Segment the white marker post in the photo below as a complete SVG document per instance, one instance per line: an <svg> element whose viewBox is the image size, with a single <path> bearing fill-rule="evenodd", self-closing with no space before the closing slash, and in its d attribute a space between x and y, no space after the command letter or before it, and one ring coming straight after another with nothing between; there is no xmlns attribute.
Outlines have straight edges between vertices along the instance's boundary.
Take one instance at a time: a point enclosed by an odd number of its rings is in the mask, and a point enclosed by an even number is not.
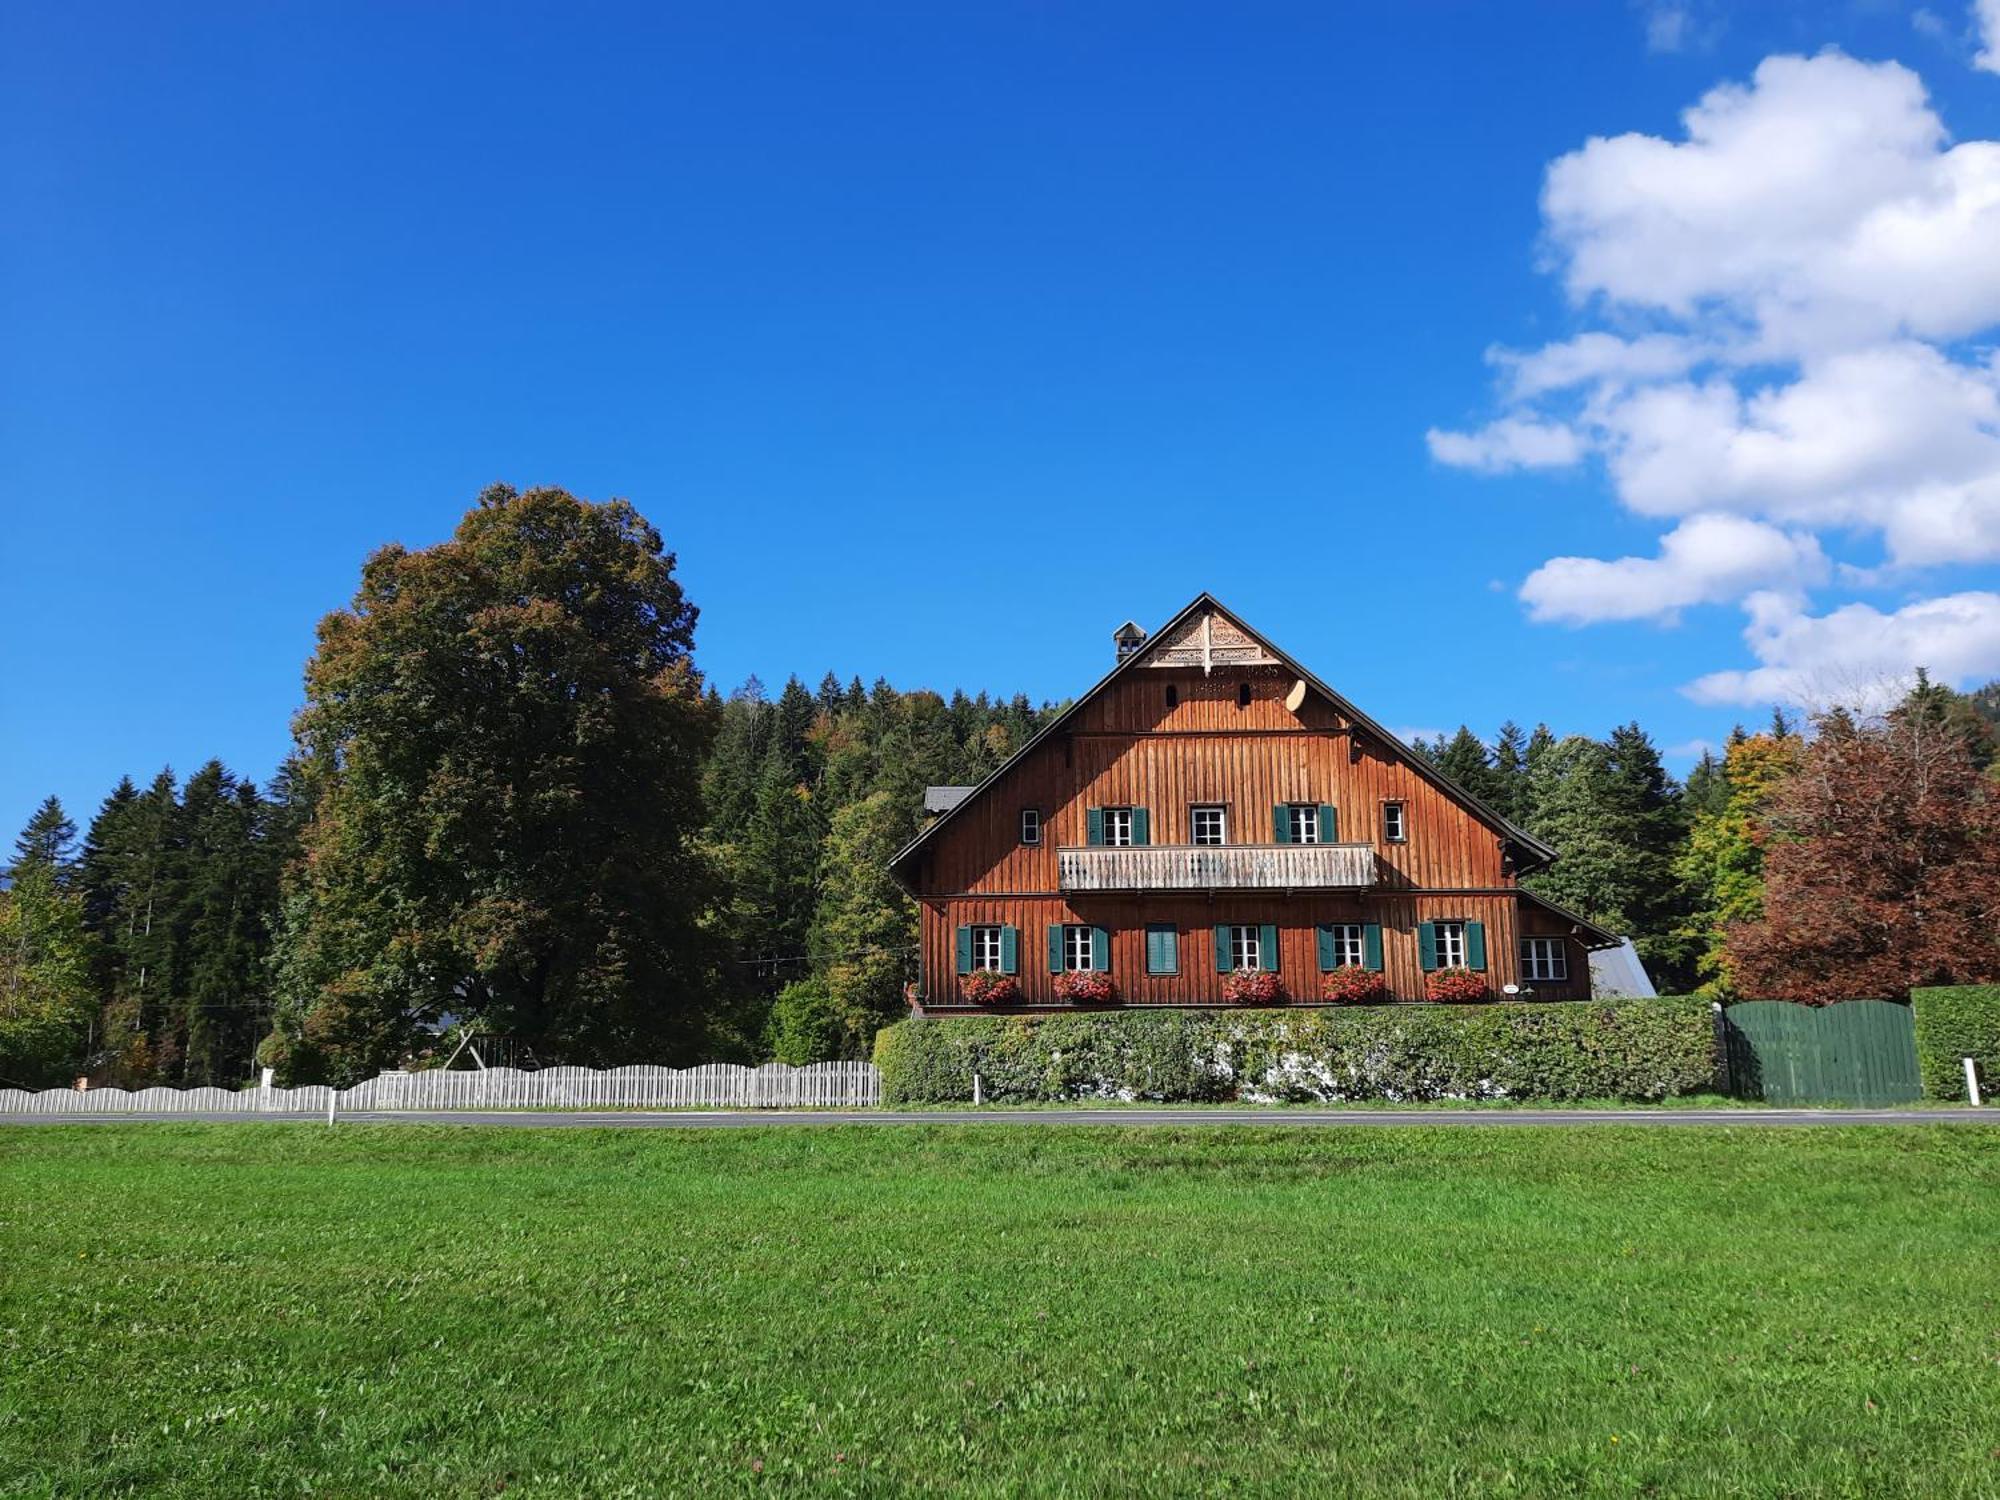
<svg viewBox="0 0 2000 1500"><path fill-rule="evenodd" d="M1973 1107L1981 1107L1982 1102L1975 1062L1972 1057L1968 1056L1962 1059L1969 1101Z"/></svg>
<svg viewBox="0 0 2000 1500"><path fill-rule="evenodd" d="M329 1089L327 1104L327 1113L326 1122L331 1127L335 1120L335 1107L337 1095L336 1091Z"/></svg>
<svg viewBox="0 0 2000 1500"><path fill-rule="evenodd" d="M983 1104L983 1080L981 1075L975 1071L973 1078L973 1105L978 1106Z"/></svg>

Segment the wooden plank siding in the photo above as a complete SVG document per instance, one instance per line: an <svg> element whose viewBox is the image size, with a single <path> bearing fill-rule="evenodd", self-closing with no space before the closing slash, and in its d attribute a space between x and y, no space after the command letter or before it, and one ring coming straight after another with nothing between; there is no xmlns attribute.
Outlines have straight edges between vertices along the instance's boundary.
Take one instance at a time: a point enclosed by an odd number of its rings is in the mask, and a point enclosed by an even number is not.
<svg viewBox="0 0 2000 1500"><path fill-rule="evenodd" d="M1315 1004L1321 999L1316 927L1329 922L1381 923L1385 980L1394 999L1423 1000L1424 980L1417 949L1417 923L1438 920L1478 921L1486 925L1487 975L1496 998L1505 983L1518 983L1518 940L1524 934L1565 937L1568 983L1533 985L1537 999L1588 999L1588 953L1560 920L1507 891L1487 894L1274 896L1081 896L1073 898L995 895L957 898L922 908L921 991L927 1009L959 1006L954 935L959 925L994 924L1019 929L1019 978L1023 1009L1058 1007L1047 965L1047 930L1050 925L1076 923L1106 928L1110 936L1110 971L1125 1005L1202 1006L1222 1003L1212 929L1219 923L1275 924L1279 929L1281 980L1292 1003ZM1152 923L1173 923L1179 933L1179 974L1170 976L1146 974L1145 927Z"/></svg>
<svg viewBox="0 0 2000 1500"><path fill-rule="evenodd" d="M919 997L926 1008L958 1009L957 931L968 925L1015 927L1023 1010L1067 1008L1055 1000L1047 960L1049 926L1074 922L1107 930L1110 972L1124 1004L1194 1006L1221 1003L1212 932L1217 924L1272 925L1279 929L1280 976L1291 1003L1319 1004L1318 926L1339 921L1381 925L1385 982L1398 1000L1424 997L1416 928L1421 921L1454 920L1483 923L1489 990L1520 983L1519 940L1525 935L1563 937L1568 979L1534 984L1536 998L1581 999L1590 996L1588 945L1606 941L1518 891L1516 858L1534 861L1533 842L1432 779L1405 746L1387 743L1348 706L1271 652L1257 665L1157 666L1142 654L1097 687L1058 726L979 789L899 859L898 875L918 898L921 914ZM1089 809L1128 806L1147 809L1148 846L1192 847L1192 808L1221 805L1227 814L1227 843L1267 875L1281 865L1242 846L1284 846L1273 827L1274 808L1294 802L1335 809L1339 827L1320 831L1324 842L1362 846L1337 859L1286 861L1307 889L1187 889L1188 880L1161 878L1141 890L1064 891L1060 851L1089 848ZM1146 926L1170 922L1179 934L1178 974L1146 973ZM1116 863L1126 886L1150 869L1172 872L1200 864L1170 857L1094 861L1092 871ZM1384 806L1402 804L1404 839L1385 838ZM1021 843L1021 814L1031 808L1039 815L1039 842ZM1112 884L1072 860L1072 886ZM1179 621L1220 608L1204 595ZM1361 886L1353 876L1373 860L1373 880Z"/></svg>
<svg viewBox="0 0 2000 1500"><path fill-rule="evenodd" d="M1114 683L1078 713L1075 729L1058 734L980 793L925 855L918 883L925 893L1058 892L1057 847L1086 845L1086 809L1092 806L1146 806L1154 844L1189 844L1191 807L1218 804L1228 809L1230 843L1270 843L1273 806L1294 801L1336 806L1341 840L1375 843L1382 885L1403 889L1476 888L1512 885L1499 832L1456 803L1386 747L1352 739L1328 705L1310 698L1296 717L1283 707L1291 676L1257 668L1248 675L1253 697L1248 708L1237 707L1236 683L1245 679L1140 670ZM1382 805L1392 800L1404 803L1408 842L1382 842ZM1043 819L1041 844L1027 847L1018 842L1022 809L1037 808ZM1167 708L1164 689L1176 686L1178 706Z"/></svg>

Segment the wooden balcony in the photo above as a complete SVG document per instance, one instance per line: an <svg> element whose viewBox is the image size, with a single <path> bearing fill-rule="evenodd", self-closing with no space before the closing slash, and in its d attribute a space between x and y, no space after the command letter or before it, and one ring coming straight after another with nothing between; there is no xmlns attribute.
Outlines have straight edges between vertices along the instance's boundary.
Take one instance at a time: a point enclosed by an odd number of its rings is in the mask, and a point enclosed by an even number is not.
<svg viewBox="0 0 2000 1500"><path fill-rule="evenodd" d="M1376 883L1375 852L1371 844L1288 844L1203 846L1171 845L1059 848L1059 888L1065 892L1102 892L1361 889Z"/></svg>

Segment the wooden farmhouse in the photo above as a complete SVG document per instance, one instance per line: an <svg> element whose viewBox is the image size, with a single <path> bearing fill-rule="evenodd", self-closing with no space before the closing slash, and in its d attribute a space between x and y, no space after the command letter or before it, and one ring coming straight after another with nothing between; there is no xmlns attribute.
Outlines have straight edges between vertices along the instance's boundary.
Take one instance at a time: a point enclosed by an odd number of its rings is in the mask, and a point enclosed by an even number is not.
<svg viewBox="0 0 2000 1500"><path fill-rule="evenodd" d="M1129 623L1117 633L1115 668L977 788L931 788L933 822L891 861L892 872L921 905L921 951L916 1003L926 1011L970 1010L966 981L982 970L1013 976L1017 994L979 1009L1061 1010L1060 975L1104 974L1123 1005L1203 1006L1224 1003L1225 981L1237 972L1275 975L1281 1003L1322 1004L1324 975L1339 968L1379 971L1393 1000L1425 1000L1428 978L1444 969L1471 970L1492 998L1589 999L1589 950L1617 945L1618 937L1521 889L1519 878L1554 861L1556 851L1455 787L1424 759L1204 593L1152 637Z"/></svg>

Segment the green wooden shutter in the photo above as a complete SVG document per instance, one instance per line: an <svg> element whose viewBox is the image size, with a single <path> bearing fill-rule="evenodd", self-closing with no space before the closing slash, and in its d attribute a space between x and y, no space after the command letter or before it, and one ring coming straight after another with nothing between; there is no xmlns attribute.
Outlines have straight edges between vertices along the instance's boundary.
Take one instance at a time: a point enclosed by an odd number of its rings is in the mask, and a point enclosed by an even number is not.
<svg viewBox="0 0 2000 1500"><path fill-rule="evenodd" d="M1334 955L1334 935L1332 927L1327 925L1321 925L1316 928L1318 965L1321 972L1329 972L1335 968Z"/></svg>
<svg viewBox="0 0 2000 1500"><path fill-rule="evenodd" d="M1015 926L1003 926L1001 933L1001 972L1010 975L1017 975L1019 971L1019 932Z"/></svg>
<svg viewBox="0 0 2000 1500"><path fill-rule="evenodd" d="M1104 842L1104 816L1102 807L1088 807L1087 812L1087 845L1092 846L1101 846Z"/></svg>
<svg viewBox="0 0 2000 1500"><path fill-rule="evenodd" d="M1048 969L1050 973L1061 973L1064 968L1064 928L1062 924L1051 924L1048 928Z"/></svg>
<svg viewBox="0 0 2000 1500"><path fill-rule="evenodd" d="M1467 966L1474 971L1484 971L1486 967L1486 949L1483 922L1469 921L1465 925L1465 943Z"/></svg>
<svg viewBox="0 0 2000 1500"><path fill-rule="evenodd" d="M1172 975L1178 973L1178 928L1167 924L1149 924L1146 930L1146 948L1147 972L1151 974Z"/></svg>
<svg viewBox="0 0 2000 1500"><path fill-rule="evenodd" d="M1318 811L1319 825L1319 838L1322 843L1339 843L1338 809L1334 806L1329 804L1321 804Z"/></svg>
<svg viewBox="0 0 2000 1500"><path fill-rule="evenodd" d="M956 969L959 975L968 974L971 970L971 960L972 952L970 927L962 925L955 928Z"/></svg>
<svg viewBox="0 0 2000 1500"><path fill-rule="evenodd" d="M1099 972L1107 972L1109 968L1109 935L1107 929L1094 926L1091 930L1091 960L1093 969Z"/></svg>
<svg viewBox="0 0 2000 1500"><path fill-rule="evenodd" d="M1216 972L1226 974L1232 971L1230 935L1230 927L1226 924L1217 924L1214 929L1215 963Z"/></svg>
<svg viewBox="0 0 2000 1500"><path fill-rule="evenodd" d="M1136 846L1148 845L1150 841L1150 828L1149 809L1136 806L1131 809L1131 843Z"/></svg>
<svg viewBox="0 0 2000 1500"><path fill-rule="evenodd" d="M1427 972L1436 970L1438 965L1436 923L1424 922L1418 925L1418 939L1420 963L1421 969Z"/></svg>
<svg viewBox="0 0 2000 1500"><path fill-rule="evenodd" d="M1280 966L1279 961L1278 929L1275 925L1265 924L1260 927L1260 954L1261 966L1265 971L1274 972L1278 971Z"/></svg>
<svg viewBox="0 0 2000 1500"><path fill-rule="evenodd" d="M1277 804L1273 810L1273 842L1280 844L1289 843L1291 830L1288 804Z"/></svg>
<svg viewBox="0 0 2000 1500"><path fill-rule="evenodd" d="M1363 966L1369 970L1379 972L1383 970L1382 929L1378 922L1363 925Z"/></svg>

